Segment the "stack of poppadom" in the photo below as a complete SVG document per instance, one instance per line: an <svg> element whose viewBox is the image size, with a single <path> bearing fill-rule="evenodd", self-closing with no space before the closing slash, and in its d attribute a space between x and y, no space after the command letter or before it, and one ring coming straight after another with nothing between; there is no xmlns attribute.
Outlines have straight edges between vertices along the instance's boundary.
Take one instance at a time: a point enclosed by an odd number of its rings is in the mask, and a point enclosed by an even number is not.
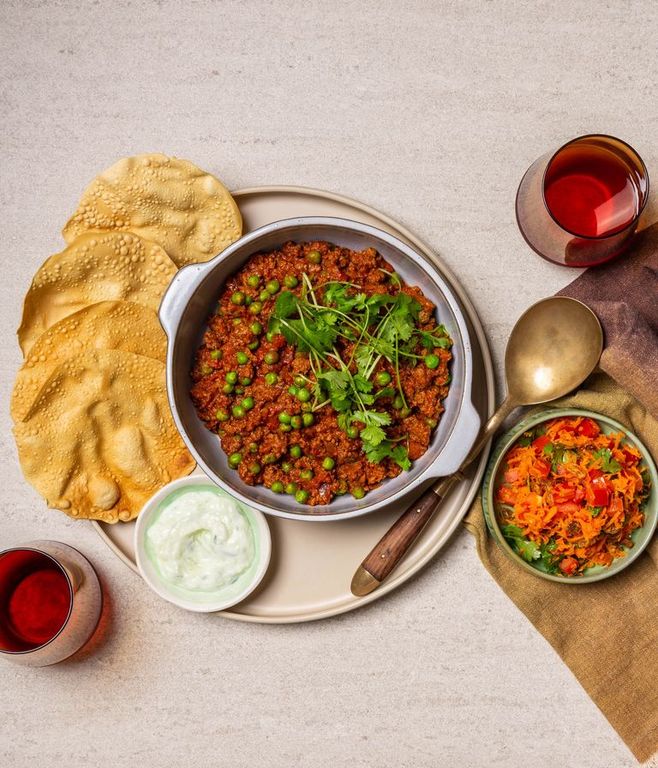
<svg viewBox="0 0 658 768"><path fill-rule="evenodd" d="M134 519L150 496L166 482L190 472L195 465L175 428L166 397L165 374L166 339L157 316L160 299L179 266L208 260L241 235L242 223L238 207L224 186L215 178L186 161L159 155L143 155L121 160L92 181L62 233L69 246L49 258L36 273L26 297L18 339L25 358L14 387L11 408L19 457L25 476L50 505L74 517L112 522Z"/></svg>

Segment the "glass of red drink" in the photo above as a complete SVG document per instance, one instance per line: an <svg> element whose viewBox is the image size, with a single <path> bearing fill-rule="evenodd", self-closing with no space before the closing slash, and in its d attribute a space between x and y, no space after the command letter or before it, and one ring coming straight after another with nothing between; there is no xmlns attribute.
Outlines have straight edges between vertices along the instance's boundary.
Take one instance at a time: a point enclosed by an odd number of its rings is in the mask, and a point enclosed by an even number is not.
<svg viewBox="0 0 658 768"><path fill-rule="evenodd" d="M0 654L11 661L33 666L43 666L56 663L70 656L82 647L92 635L99 622L102 606L102 593L98 577L88 560L74 548L55 541L37 541L0 552Z"/></svg>
<svg viewBox="0 0 658 768"><path fill-rule="evenodd" d="M592 134L573 139L554 152L545 154L532 164L521 181L516 198L516 213L518 225L527 243L542 257L555 263L577 267L587 267L603 263L623 253L629 246L637 229L639 219L648 199L649 179L645 164L634 149L619 139L608 135Z"/></svg>

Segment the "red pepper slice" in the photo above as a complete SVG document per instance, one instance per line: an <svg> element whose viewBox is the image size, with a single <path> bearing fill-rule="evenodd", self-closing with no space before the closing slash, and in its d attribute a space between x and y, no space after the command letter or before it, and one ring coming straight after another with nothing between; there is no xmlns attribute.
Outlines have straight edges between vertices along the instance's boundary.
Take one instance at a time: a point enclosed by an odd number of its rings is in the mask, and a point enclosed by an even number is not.
<svg viewBox="0 0 658 768"><path fill-rule="evenodd" d="M532 443L532 447L539 451L543 451L543 448L550 442L551 442L550 438L546 435L542 435L535 439Z"/></svg>
<svg viewBox="0 0 658 768"><path fill-rule="evenodd" d="M640 457L632 453L626 449L622 447L622 451L624 458L624 463L627 465L634 465L640 461Z"/></svg>
<svg viewBox="0 0 658 768"><path fill-rule="evenodd" d="M603 475L599 475L591 479L592 494L593 496L593 506L598 506L607 507L610 501L610 493L607 481Z"/></svg>
<svg viewBox="0 0 658 768"><path fill-rule="evenodd" d="M591 419L585 418L580 424L578 428L578 434L588 437L595 437L599 435L600 431L599 425Z"/></svg>

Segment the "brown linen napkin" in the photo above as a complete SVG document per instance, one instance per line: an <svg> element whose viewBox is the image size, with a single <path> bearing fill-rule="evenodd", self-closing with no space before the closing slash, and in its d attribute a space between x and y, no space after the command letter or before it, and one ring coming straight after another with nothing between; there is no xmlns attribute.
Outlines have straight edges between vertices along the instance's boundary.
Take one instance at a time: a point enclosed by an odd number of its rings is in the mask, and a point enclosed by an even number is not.
<svg viewBox="0 0 658 768"><path fill-rule="evenodd" d="M624 572L610 579L586 585L561 585L537 578L510 562L487 532L479 499L469 513L465 524L475 537L480 558L495 580L558 653L640 762L648 759L658 748L658 535L654 537L644 554ZM577 393L557 401L554 405L582 407L605 413L627 425L642 440L655 459L658 455L658 224L646 230L633 253L610 265L588 270L560 293L583 301L597 313L606 336L600 371L591 377Z"/></svg>

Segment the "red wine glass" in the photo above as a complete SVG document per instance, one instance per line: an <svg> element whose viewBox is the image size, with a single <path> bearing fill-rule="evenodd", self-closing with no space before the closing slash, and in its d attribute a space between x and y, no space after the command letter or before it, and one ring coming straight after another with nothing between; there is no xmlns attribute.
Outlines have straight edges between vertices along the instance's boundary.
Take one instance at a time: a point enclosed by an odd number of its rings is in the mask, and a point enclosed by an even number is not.
<svg viewBox="0 0 658 768"><path fill-rule="evenodd" d="M43 666L59 662L75 653L89 640L98 625L102 608L102 593L98 577L88 560L74 548L55 541L36 541L0 552L0 654L11 661L32 666Z"/></svg>
<svg viewBox="0 0 658 768"><path fill-rule="evenodd" d="M649 181L646 166L635 150L620 139L608 135L592 134L579 137L568 142L553 153L546 153L532 164L520 183L516 199L516 215L520 231L529 245L543 258L558 264L576 267L594 266L610 260L624 252L630 245L637 229L639 219L648 199Z"/></svg>

